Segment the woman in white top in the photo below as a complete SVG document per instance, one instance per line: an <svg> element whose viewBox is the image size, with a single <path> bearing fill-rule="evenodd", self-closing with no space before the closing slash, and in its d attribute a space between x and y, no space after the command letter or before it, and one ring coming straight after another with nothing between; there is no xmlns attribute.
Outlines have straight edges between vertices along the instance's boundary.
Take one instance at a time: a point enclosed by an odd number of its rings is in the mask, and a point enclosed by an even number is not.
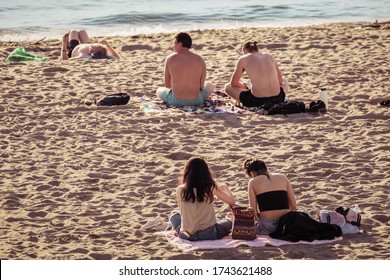
<svg viewBox="0 0 390 280"><path fill-rule="evenodd" d="M177 200L179 211L174 211L171 215L170 220L179 237L185 239L193 241L202 240L211 240L220 239L229 234L232 227L232 223L229 219L225 219L217 221L215 216L213 200L215 196L230 205L234 205L235 201L231 192L226 185L219 185L213 176L205 160L199 157L193 157L187 161L182 174L181 184L177 189Z"/></svg>

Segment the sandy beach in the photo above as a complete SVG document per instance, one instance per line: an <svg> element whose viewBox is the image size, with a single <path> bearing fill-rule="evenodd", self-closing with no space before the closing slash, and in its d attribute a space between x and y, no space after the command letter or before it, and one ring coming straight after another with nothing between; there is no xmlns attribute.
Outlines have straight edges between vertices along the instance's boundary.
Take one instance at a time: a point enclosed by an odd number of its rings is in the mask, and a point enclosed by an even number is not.
<svg viewBox="0 0 390 280"><path fill-rule="evenodd" d="M265 116L248 110L241 114L198 114L167 110L157 113L148 113L140 108L139 97L154 97L156 88L163 85L164 58L171 53L171 41L174 34L141 35L129 37L92 38L94 42L104 38L115 48L121 57L120 61L95 60L59 61L61 39L23 42L0 42L0 259L36 259L40 260L97 259L322 259L390 259L390 190L390 110L379 103L390 98L390 29L383 26L377 28L354 24L332 24L303 27L273 28L244 28L233 30L200 30L189 32L193 39L193 51L203 56L207 66L207 79L214 82L220 92L229 80L240 52L241 44L250 39L258 41L260 50L274 54L284 76L288 77L291 89L288 98L308 103L318 100L320 86L327 87L330 100L328 113ZM316 219L320 210L358 204L362 211L362 232L355 235L345 235L341 241L325 245L308 245L210 250L183 253L152 231L140 231L141 225L159 215L166 220L170 211L176 207L175 189L184 164L193 155L204 155L219 180L229 186L240 204L247 204L247 179L241 169L242 161L249 156L259 156L268 164L270 171L283 173L291 180L299 207L305 209ZM93 100L115 92L130 93L133 101L130 105L111 107L89 105ZM4 60L17 46L25 47L28 52L50 58L47 62L34 61L9 63ZM218 201L216 214L223 218L230 208Z"/></svg>

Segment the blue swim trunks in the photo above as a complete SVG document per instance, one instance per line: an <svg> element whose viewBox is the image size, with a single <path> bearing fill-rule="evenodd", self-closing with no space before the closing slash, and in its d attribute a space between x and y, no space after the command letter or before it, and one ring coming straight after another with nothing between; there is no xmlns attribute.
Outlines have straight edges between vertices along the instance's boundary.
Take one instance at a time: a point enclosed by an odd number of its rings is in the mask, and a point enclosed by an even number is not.
<svg viewBox="0 0 390 280"><path fill-rule="evenodd" d="M160 98L165 102L168 104L175 106L200 106L204 104L205 100L210 94L207 88L202 88L204 89L201 89L199 94L198 97L192 100L183 100L176 98L174 94L173 93L172 89L168 89L160 93Z"/></svg>

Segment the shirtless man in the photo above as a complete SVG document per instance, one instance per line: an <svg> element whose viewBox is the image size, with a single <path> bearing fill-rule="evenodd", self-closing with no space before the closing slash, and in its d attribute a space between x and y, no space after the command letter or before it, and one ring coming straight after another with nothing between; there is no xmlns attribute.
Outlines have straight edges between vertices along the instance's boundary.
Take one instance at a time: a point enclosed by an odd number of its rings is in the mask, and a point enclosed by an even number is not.
<svg viewBox="0 0 390 280"><path fill-rule="evenodd" d="M182 106L186 105L197 106L202 105L204 102L214 90L214 85L210 82L205 82L206 72L206 65L202 57L190 51L192 44L192 38L186 33L179 33L174 39L172 49L173 47L174 54L168 56L165 61L164 80L164 87L159 87L156 92L157 97L161 99L168 104L176 106Z"/></svg>
<svg viewBox="0 0 390 280"><path fill-rule="evenodd" d="M70 32L64 35L62 43L61 60L76 59L88 56L93 56L93 58L114 58L119 60L119 56L108 43L105 39L99 43L91 44L90 39L86 31L84 30L76 31L78 30L71 30Z"/></svg>
<svg viewBox="0 0 390 280"><path fill-rule="evenodd" d="M258 107L263 105L268 102L276 103L280 103L284 101L285 95L288 91L288 83L287 79L283 79L277 63L273 55L260 53L257 46L257 42L248 42L243 45L243 55L239 58L234 72L229 83L225 85L225 92L232 97L247 107ZM248 88L245 83L240 81L245 70L253 87Z"/></svg>

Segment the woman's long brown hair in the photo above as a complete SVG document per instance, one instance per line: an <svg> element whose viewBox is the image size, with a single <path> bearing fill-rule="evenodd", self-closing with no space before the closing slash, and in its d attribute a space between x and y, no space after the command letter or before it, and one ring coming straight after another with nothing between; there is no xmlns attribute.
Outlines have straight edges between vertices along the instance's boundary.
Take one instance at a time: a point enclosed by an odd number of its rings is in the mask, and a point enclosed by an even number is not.
<svg viewBox="0 0 390 280"><path fill-rule="evenodd" d="M182 196L183 194L183 201L196 202L194 201L202 202L206 201L211 202L213 201L213 189L217 187L217 183L213 176L213 175L206 162L203 158L199 157L193 157L188 160L184 168L181 179L181 182L184 186Z"/></svg>

